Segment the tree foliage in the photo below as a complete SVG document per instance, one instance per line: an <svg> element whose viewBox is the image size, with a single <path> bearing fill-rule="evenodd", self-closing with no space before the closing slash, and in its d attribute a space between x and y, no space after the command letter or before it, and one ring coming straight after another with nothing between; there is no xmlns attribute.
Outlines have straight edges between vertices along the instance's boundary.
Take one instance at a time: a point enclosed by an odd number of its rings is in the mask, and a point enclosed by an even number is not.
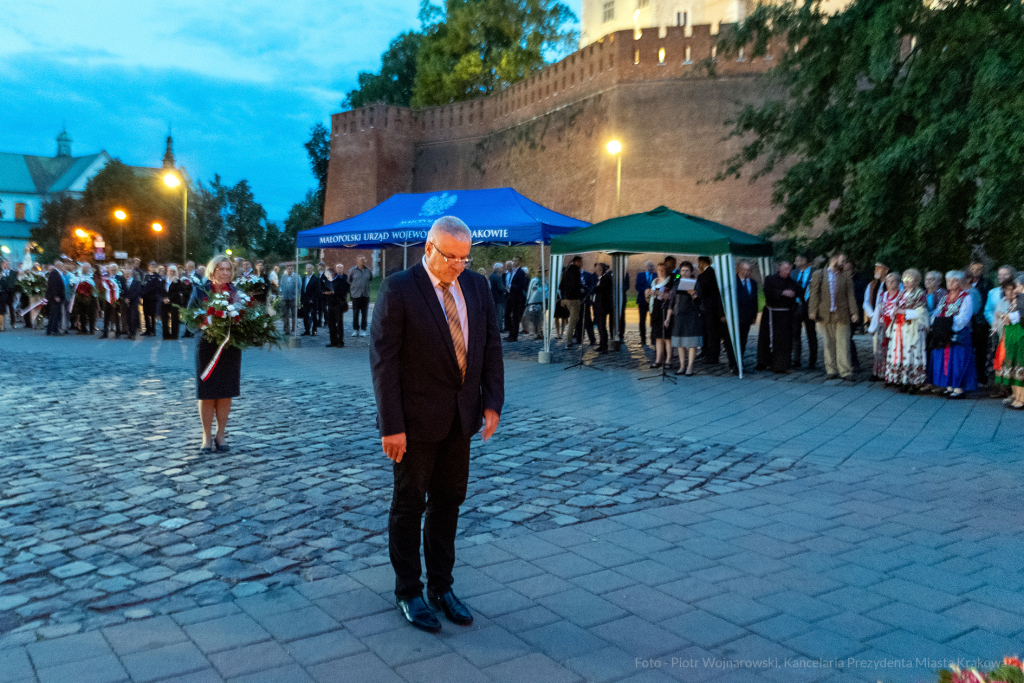
<svg viewBox="0 0 1024 683"><path fill-rule="evenodd" d="M417 107L439 105L480 97L520 80L543 67L549 57L560 56L574 48L577 40L576 32L565 29L566 24L575 21L575 16L566 5L555 0L444 0L443 10L424 1L420 16L424 24L424 37L417 57L417 69L411 104Z"/></svg>
<svg viewBox="0 0 1024 683"><path fill-rule="evenodd" d="M916 0L855 0L842 12L825 17L817 0L760 6L720 48L726 53L752 43L754 56L764 55L770 39L784 39L787 46L772 74L782 94L740 111L732 133L745 139L742 151L730 160L720 177L738 176L751 165L753 179L779 170L772 200L782 211L767 233L788 237L814 235L814 227L826 220L830 228L814 242L819 250L842 248L859 260L884 259L896 265L959 266L980 249L1000 262L1024 258L1024 4L1017 0L998 4L984 0L951 0L933 5Z"/></svg>
<svg viewBox="0 0 1024 683"><path fill-rule="evenodd" d="M319 208L319 212L322 218L324 209L330 156L330 132L323 124L318 122L312 127L310 140L303 144L309 158L312 173L317 181L317 197Z"/></svg>
<svg viewBox="0 0 1024 683"><path fill-rule="evenodd" d="M416 74L417 57L424 34L414 31L408 31L401 34L392 40L388 48L382 55L381 68L378 73L360 72L357 77L358 87L347 94L341 106L353 109L380 102L398 106L410 106Z"/></svg>
<svg viewBox="0 0 1024 683"><path fill-rule="evenodd" d="M239 250L240 255L256 254L258 246L264 239L267 215L265 209L256 201L252 189L244 178L234 186L223 190L224 204L224 218L228 245L234 250Z"/></svg>
<svg viewBox="0 0 1024 683"><path fill-rule="evenodd" d="M81 202L67 193L61 193L42 203L40 212L39 225L30 229L31 238L42 250L40 258L44 263L48 263L62 255L62 241L72 234L75 226L79 221L82 210Z"/></svg>

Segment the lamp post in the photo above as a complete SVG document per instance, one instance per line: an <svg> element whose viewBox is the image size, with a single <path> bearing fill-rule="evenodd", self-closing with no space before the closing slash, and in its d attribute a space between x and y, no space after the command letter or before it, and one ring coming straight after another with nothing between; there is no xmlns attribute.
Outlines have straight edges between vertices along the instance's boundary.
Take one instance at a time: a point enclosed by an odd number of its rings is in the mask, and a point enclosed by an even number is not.
<svg viewBox="0 0 1024 683"><path fill-rule="evenodd" d="M166 173L163 178L166 185L172 188L182 185L183 207L183 212L182 216L183 226L182 232L183 246L183 251L182 264L187 263L187 197L188 189L176 173Z"/></svg>
<svg viewBox="0 0 1024 683"><path fill-rule="evenodd" d="M118 250L123 252L124 249L123 244L123 235L124 221L127 219L128 215L124 210L119 209L114 211L114 217L118 220L119 226L119 248Z"/></svg>
<svg viewBox="0 0 1024 683"><path fill-rule="evenodd" d="M157 235L158 256L157 260L158 262L162 261L161 246L161 240L158 238L163 229L163 227L159 222L155 222L151 225L153 230Z"/></svg>
<svg viewBox="0 0 1024 683"><path fill-rule="evenodd" d="M607 144L606 148L609 153L616 156L617 160L616 191L616 195L615 216L619 215L621 188L621 156L622 147L620 142L616 140L612 140Z"/></svg>

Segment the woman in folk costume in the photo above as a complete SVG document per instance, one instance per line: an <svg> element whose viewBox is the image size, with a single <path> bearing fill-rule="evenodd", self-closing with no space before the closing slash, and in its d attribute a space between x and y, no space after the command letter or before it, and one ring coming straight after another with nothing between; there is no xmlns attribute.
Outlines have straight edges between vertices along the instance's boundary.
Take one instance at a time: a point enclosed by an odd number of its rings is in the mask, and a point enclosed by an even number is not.
<svg viewBox="0 0 1024 683"><path fill-rule="evenodd" d="M885 332L888 339L888 352L885 369L885 382L915 393L927 380L927 348L926 343L929 318L925 291L921 288L921 273L915 269L910 269L904 272L902 279L904 290L897 298L893 318Z"/></svg>
<svg viewBox="0 0 1024 683"><path fill-rule="evenodd" d="M999 339L994 366L996 383L1010 388L1011 396L1003 401L1012 409L1024 411L1024 327L1020 316L1024 313L1024 276L1019 276L1017 281L1004 282L1001 287L1002 299L997 306L992 329Z"/></svg>
<svg viewBox="0 0 1024 683"><path fill-rule="evenodd" d="M944 387L944 393L951 398L961 398L966 391L974 391L977 387L977 376L971 339L971 320L974 312L972 300L964 286L964 273L960 271L950 271L946 273L947 295L940 303L931 319L932 336L931 351L931 382L937 387Z"/></svg>
<svg viewBox="0 0 1024 683"><path fill-rule="evenodd" d="M870 326L868 331L875 336L875 347L872 380L878 380L885 378L889 341L887 334L888 329L895 318L896 304L900 294L900 282L898 276L894 273L888 273L883 282L884 292L879 295L873 313Z"/></svg>

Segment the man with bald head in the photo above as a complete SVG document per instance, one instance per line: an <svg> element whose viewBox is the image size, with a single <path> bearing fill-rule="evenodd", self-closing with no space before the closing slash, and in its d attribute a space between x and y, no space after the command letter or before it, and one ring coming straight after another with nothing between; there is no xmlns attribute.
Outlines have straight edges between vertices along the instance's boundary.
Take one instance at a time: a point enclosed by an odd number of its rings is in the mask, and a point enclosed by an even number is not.
<svg viewBox="0 0 1024 683"><path fill-rule="evenodd" d="M442 627L422 595L420 548L421 521L428 600L454 624L469 625L474 617L452 592L457 520L467 489L471 437L482 428L485 441L497 430L504 399L504 377L501 342L488 279L469 269L472 233L463 221L446 215L435 222L428 233L424 256L415 266L385 279L376 303L370 331L370 363L377 408L377 424L385 455L393 461L394 489L389 518L389 553L396 576L396 600L403 615L416 628L436 632Z"/></svg>

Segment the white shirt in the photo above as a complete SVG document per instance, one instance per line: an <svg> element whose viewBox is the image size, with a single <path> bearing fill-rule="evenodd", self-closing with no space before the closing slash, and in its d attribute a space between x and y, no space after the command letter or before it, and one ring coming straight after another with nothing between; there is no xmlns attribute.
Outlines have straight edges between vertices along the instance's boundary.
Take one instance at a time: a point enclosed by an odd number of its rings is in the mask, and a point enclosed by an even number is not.
<svg viewBox="0 0 1024 683"><path fill-rule="evenodd" d="M468 354L469 347L468 324L468 317L466 304L457 278L449 288L455 302L464 339L464 344ZM444 291L440 285L440 281L432 272L427 263L424 255L421 259L422 264L428 275L440 303L442 311L447 319L447 314L444 303Z"/></svg>

